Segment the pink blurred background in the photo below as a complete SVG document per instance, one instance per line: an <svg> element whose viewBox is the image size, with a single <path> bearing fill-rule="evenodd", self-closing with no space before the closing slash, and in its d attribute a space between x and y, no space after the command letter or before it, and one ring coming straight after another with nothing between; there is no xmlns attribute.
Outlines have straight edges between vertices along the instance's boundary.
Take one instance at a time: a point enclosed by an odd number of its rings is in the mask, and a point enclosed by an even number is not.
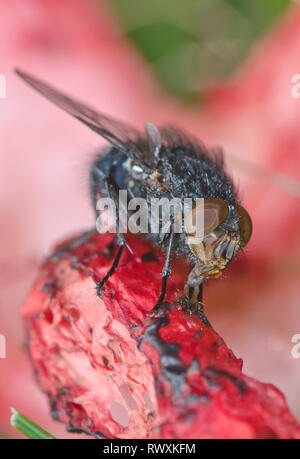
<svg viewBox="0 0 300 459"><path fill-rule="evenodd" d="M0 244L0 333L6 337L7 357L0 360L0 436L17 438L19 434L9 426L10 405L61 438L68 438L64 426L51 420L47 400L36 385L24 344L25 335L20 317L20 308L35 277L41 260L50 252L54 244L65 237L91 227L94 221L88 191L88 165L102 140L25 86L12 71L15 66L24 69L91 104L102 111L140 127L148 120L157 123L175 123L202 139L209 145L222 145L228 153L228 169L239 185L244 204L253 218L254 232L250 244L227 271L223 280L211 282L205 292L206 312L211 322L237 356L244 358L244 372L262 381L274 383L286 396L291 411L300 421L300 360L292 357L292 336L300 333L299 283L300 265L300 99L292 97L292 76L300 73L300 7L294 4L260 42L256 43L246 61L225 83L207 91L205 104L189 106L164 91L158 81L153 69L138 52L135 46L124 38L118 17L107 2L91 0L0 0L0 73L6 77L6 99L0 99L1 178L0 199L1 233Z"/></svg>

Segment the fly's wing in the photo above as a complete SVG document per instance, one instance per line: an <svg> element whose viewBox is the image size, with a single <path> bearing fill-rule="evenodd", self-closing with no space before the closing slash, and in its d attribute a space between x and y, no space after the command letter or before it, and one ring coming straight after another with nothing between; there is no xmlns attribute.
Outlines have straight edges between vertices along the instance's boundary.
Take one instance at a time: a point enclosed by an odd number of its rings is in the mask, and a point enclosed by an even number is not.
<svg viewBox="0 0 300 459"><path fill-rule="evenodd" d="M194 138L190 135L186 134L183 130L173 126L162 126L160 130L161 137L165 147L170 149L177 148L181 147L190 150L197 150L199 147L199 142Z"/></svg>
<svg viewBox="0 0 300 459"><path fill-rule="evenodd" d="M183 149L186 155L190 160L194 160L198 162L200 160L209 161L216 165L218 169L224 169L224 158L223 151L219 148L207 148L205 144L183 130L175 127L163 126L160 130L161 137L164 147L173 150Z"/></svg>
<svg viewBox="0 0 300 459"><path fill-rule="evenodd" d="M163 143L166 148L173 150L181 148L185 150L187 155L193 156L199 160L199 156L202 153L206 155L208 154L208 150L204 144L191 135L176 127L170 126L164 126L160 128L161 138Z"/></svg>
<svg viewBox="0 0 300 459"><path fill-rule="evenodd" d="M100 135L117 148L125 153L133 160L139 164L145 169L151 171L154 165L153 161L145 142L142 137L139 131L126 125L125 123L120 122L98 112L77 100L70 97L31 75L17 69L16 73L27 83L46 98L65 111L86 125L95 132Z"/></svg>

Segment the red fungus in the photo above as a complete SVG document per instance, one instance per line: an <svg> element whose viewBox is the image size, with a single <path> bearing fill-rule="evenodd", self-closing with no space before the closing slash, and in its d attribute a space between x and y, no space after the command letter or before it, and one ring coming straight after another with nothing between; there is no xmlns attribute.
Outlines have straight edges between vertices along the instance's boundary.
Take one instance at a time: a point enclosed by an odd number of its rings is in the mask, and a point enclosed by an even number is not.
<svg viewBox="0 0 300 459"><path fill-rule="evenodd" d="M83 431L102 438L300 438L300 428L288 409L283 395L272 385L261 383L242 374L242 359L237 359L221 338L213 329L204 315L198 316L182 311L175 302L182 292L186 270L182 261L175 265L174 274L169 281L166 301L157 318L147 316L159 295L163 257L151 244L136 236L128 236L129 245L134 249L134 256L125 251L120 266L104 287L101 299L96 296L95 280L100 280L109 268L117 248L113 236L94 234L77 246L70 241L46 261L23 309L23 316L26 324L29 349L38 382L49 398L52 417L65 423L69 431Z"/></svg>

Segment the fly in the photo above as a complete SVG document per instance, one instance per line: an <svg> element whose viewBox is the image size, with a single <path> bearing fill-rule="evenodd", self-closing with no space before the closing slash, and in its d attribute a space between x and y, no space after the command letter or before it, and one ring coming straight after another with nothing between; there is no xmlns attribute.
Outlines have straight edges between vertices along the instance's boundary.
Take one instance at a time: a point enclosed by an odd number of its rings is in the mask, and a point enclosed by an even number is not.
<svg viewBox="0 0 300 459"><path fill-rule="evenodd" d="M167 253L162 273L161 292L153 311L155 314L164 300L167 287L167 280L171 272L172 258L174 254L182 255L193 265L185 285L184 296L188 308L202 310L202 284L210 278L218 278L237 254L249 241L252 231L251 218L240 202L237 192L232 180L226 172L222 152L207 149L204 145L179 130L172 127L157 128L153 123L147 122L143 133L101 113L68 96L29 74L16 70L17 74L32 87L59 107L73 116L108 141L110 146L100 153L90 168L90 188L92 203L98 219L97 201L100 196L111 198L115 203L118 217L118 199L120 190L126 190L130 196L147 199L165 197L171 200L175 196L181 199L188 198L192 200L192 206L181 232L174 232L176 215L171 219L170 232L148 233L144 235ZM122 253L126 245L126 235L117 228L119 249L109 271L97 286L97 293L100 297L102 287L118 267ZM193 221L197 221L199 209L196 205L197 198L203 198L204 231L202 240L195 239Z"/></svg>

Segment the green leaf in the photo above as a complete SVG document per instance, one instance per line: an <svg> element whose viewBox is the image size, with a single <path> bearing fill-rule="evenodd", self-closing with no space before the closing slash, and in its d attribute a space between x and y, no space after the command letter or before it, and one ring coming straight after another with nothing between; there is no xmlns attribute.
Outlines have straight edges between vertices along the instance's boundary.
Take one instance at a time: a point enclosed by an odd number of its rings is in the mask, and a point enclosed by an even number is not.
<svg viewBox="0 0 300 459"><path fill-rule="evenodd" d="M17 412L14 408L11 408L12 413L11 420L11 425L21 432L27 437L31 439L56 439L52 435L47 432L21 414Z"/></svg>
<svg viewBox="0 0 300 459"><path fill-rule="evenodd" d="M165 89L189 102L199 102L199 97L204 96L208 88L228 78L247 56L255 44L290 6L291 0L152 0L148 1L134 0L110 0L119 16L125 36L131 40L153 68L159 80Z"/></svg>
<svg viewBox="0 0 300 459"><path fill-rule="evenodd" d="M157 23L155 24L149 24L129 30L128 35L132 40L139 44L139 46L147 59L154 61L172 52L176 49L189 43L197 42L197 37L191 33L173 24L161 23Z"/></svg>

